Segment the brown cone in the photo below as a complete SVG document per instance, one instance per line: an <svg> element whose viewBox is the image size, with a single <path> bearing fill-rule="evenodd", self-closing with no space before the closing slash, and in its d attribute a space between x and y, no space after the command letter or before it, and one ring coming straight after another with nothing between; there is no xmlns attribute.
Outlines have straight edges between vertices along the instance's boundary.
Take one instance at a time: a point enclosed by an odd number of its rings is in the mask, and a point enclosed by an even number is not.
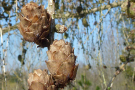
<svg viewBox="0 0 135 90"><path fill-rule="evenodd" d="M53 80L51 75L48 75L48 74L47 70L43 70L43 71L39 69L35 70L34 69L34 73L30 73L29 76L28 82L29 88L29 90L57 90L56 86L54 84L54 80Z"/></svg>
<svg viewBox="0 0 135 90"><path fill-rule="evenodd" d="M34 42L40 46L43 47L49 46L49 41L46 37L48 36L51 23L51 16L48 14L46 9L44 9L44 6L39 6L35 3L33 2L31 2L22 7L21 12L19 15L20 21L20 23L18 27L24 39L30 42Z"/></svg>
<svg viewBox="0 0 135 90"><path fill-rule="evenodd" d="M70 81L75 79L78 67L78 65L75 65L76 60L76 56L74 54L74 49L72 49L70 43L66 42L66 44L64 40L55 40L51 46L50 44L50 49L48 52L47 50L48 58L50 60L46 61L46 63L48 68L54 79L56 83L55 84L62 88Z"/></svg>

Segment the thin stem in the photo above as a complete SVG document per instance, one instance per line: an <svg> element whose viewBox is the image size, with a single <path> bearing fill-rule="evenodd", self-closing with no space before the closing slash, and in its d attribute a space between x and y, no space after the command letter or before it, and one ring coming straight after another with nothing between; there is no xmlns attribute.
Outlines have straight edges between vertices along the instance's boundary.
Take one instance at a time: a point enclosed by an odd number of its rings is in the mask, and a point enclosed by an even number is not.
<svg viewBox="0 0 135 90"><path fill-rule="evenodd" d="M103 24L102 19L102 10L100 8L100 18L101 22L100 25L99 23L100 27L98 30L98 38L99 44L98 48L99 52L98 52L100 63L101 66L103 66L102 62L103 64L103 61L101 55L101 48L100 50L101 46L101 42L102 40L101 39L103 34L102 31L103 33L102 22ZM107 86L106 83L105 77L103 71L101 67L101 72L103 80L104 86L105 84L105 88ZM110 11L109 9L108 12L106 14ZM101 33L101 37L100 35ZM105 16L106 16L106 15L105 14Z"/></svg>
<svg viewBox="0 0 135 90"><path fill-rule="evenodd" d="M50 14L52 18L50 30L49 37L50 43L51 45L54 40L54 35L55 21L54 17L55 11L55 4L54 0L48 0L48 5L47 10L49 14ZM49 47L48 46L48 48L49 48Z"/></svg>
<svg viewBox="0 0 135 90"><path fill-rule="evenodd" d="M4 77L5 90L7 90L6 87L6 80L7 82L6 75L6 71L5 62L5 58L3 57L4 55L5 50L3 48L3 39L2 32L2 28L0 28L1 34L1 41L3 53L1 56L2 62L3 64L2 69ZM6 53L5 54L6 56ZM3 86L2 85L2 87L3 87Z"/></svg>
<svg viewBox="0 0 135 90"><path fill-rule="evenodd" d="M108 87L104 90L111 90L111 89L113 85L113 81L115 80L116 76L120 74L121 72L125 70L125 67L127 63L123 64L116 70L116 71L114 75L107 86Z"/></svg>
<svg viewBox="0 0 135 90"><path fill-rule="evenodd" d="M125 33L125 30L122 30L123 33L127 44L129 45L129 43ZM123 21L123 24L126 29L126 26L123 18L122 17Z"/></svg>

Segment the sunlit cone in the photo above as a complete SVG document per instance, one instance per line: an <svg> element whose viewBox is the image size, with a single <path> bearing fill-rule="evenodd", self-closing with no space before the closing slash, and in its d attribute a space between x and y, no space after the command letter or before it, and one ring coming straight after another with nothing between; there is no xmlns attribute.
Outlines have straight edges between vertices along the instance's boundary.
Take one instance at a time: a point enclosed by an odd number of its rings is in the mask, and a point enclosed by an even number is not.
<svg viewBox="0 0 135 90"><path fill-rule="evenodd" d="M65 33L63 32L67 31L67 27L63 25L58 24L55 26L56 32L61 33Z"/></svg>
<svg viewBox="0 0 135 90"><path fill-rule="evenodd" d="M55 81L55 83L58 87L62 88L66 85L71 81L75 79L78 67L78 65L75 65L76 60L76 56L74 54L74 49L72 49L70 43L66 42L66 44L64 40L55 40L51 46L50 44L50 49L51 50L47 51L48 59L50 60L46 61L47 66Z"/></svg>
<svg viewBox="0 0 135 90"><path fill-rule="evenodd" d="M82 25L83 23L84 27L88 27L89 25L86 19L87 18L83 18L82 21Z"/></svg>
<svg viewBox="0 0 135 90"><path fill-rule="evenodd" d="M54 84L54 80L53 80L51 75L48 75L48 74L47 70L43 70L43 71L39 69L35 70L34 69L34 73L30 73L29 76L28 82L29 88L29 90L57 90L56 86Z"/></svg>
<svg viewBox="0 0 135 90"><path fill-rule="evenodd" d="M126 62L126 56L122 55L120 55L120 61L122 62Z"/></svg>
<svg viewBox="0 0 135 90"><path fill-rule="evenodd" d="M49 29L51 24L51 16L48 14L46 9L44 9L44 6L40 5L42 6L39 6L35 3L33 2L31 2L22 7L21 12L20 14L19 12L20 24L19 23L18 27L24 39L30 42L34 42L39 45L39 46L44 47L48 46L49 42L49 40L45 37L47 37L49 33Z"/></svg>

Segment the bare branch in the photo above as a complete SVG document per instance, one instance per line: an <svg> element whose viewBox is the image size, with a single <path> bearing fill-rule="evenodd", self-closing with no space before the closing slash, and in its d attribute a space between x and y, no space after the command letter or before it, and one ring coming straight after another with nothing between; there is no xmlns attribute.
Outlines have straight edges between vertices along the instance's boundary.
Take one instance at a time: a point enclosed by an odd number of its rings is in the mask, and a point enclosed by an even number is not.
<svg viewBox="0 0 135 90"><path fill-rule="evenodd" d="M89 10L85 10L81 13L84 14L88 14L96 12L100 10L104 10L117 7L120 6L121 6L121 4L125 1L118 1L120 2L115 2L108 5L101 6L97 8L94 8ZM54 18L66 18L75 17L79 17L79 14L77 13L73 14L70 12L66 12L66 14L62 13L64 14L62 14L58 12L57 11ZM17 29L17 27L18 23L13 26L11 26L11 30ZM3 34L7 32L8 30L7 26L6 28L3 29Z"/></svg>
<svg viewBox="0 0 135 90"><path fill-rule="evenodd" d="M51 16L52 19L51 24L50 32L49 35L50 43L51 45L54 40L54 35L55 21L54 17L55 11L55 4L54 0L48 0L48 5L47 10Z"/></svg>
<svg viewBox="0 0 135 90"><path fill-rule="evenodd" d="M99 7L88 10L82 10L84 11L80 14L87 14L94 13L98 11L103 10L114 8L120 6L121 6L124 1L118 1L120 2L115 2L108 5L99 6ZM55 18L64 18L75 17L79 17L79 14L78 13L72 14L72 12L68 12L64 14L59 13L61 14L58 13L58 15L56 11L56 13Z"/></svg>
<svg viewBox="0 0 135 90"><path fill-rule="evenodd" d="M9 28L7 27L2 29L2 34L4 34L8 32ZM17 29L17 25L20 23L15 24L15 25L10 27L10 30L14 30Z"/></svg>
<svg viewBox="0 0 135 90"><path fill-rule="evenodd" d="M127 63L123 64L119 67L117 68L115 73L111 80L110 81L106 89L104 90L111 90L112 86L113 86L113 82L115 79L117 75L118 75L123 71L125 71L125 67Z"/></svg>

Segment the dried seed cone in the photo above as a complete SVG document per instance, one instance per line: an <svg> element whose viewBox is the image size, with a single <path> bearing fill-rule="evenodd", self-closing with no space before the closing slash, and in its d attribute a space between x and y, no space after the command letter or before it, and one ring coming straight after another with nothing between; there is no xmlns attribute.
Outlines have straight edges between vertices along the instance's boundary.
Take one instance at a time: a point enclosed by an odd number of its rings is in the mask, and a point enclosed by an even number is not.
<svg viewBox="0 0 135 90"><path fill-rule="evenodd" d="M47 70L43 70L43 71L39 69L35 70L34 69L34 73L30 73L29 76L28 82L29 88L29 90L57 90L56 86L54 84L54 80L53 80L51 75L48 75L48 74Z"/></svg>
<svg viewBox="0 0 135 90"><path fill-rule="evenodd" d="M74 54L74 49L72 49L70 43L66 42L65 44L64 40L55 40L51 46L50 44L50 49L48 52L47 50L48 58L50 60L46 61L47 66L55 81L55 83L58 87L62 88L71 81L75 79L78 67L78 65L75 65L76 60L76 56Z"/></svg>
<svg viewBox="0 0 135 90"><path fill-rule="evenodd" d="M39 45L39 46L44 47L48 46L49 42L47 38L45 37L47 37L49 33L49 29L51 24L51 18L50 14L48 14L46 9L44 9L44 6L39 6L35 3L33 2L31 2L22 7L21 12L19 15L20 21L18 28L19 28L20 32L25 40L26 40L30 42L34 42Z"/></svg>

